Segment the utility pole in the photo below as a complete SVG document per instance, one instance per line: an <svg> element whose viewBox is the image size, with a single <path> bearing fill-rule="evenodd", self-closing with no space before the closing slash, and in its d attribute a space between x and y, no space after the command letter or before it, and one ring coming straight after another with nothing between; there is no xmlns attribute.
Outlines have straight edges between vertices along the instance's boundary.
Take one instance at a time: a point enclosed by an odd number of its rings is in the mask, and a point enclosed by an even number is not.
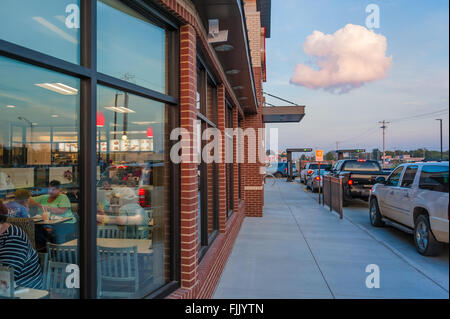
<svg viewBox="0 0 450 319"><path fill-rule="evenodd" d="M385 145L385 131L387 127L386 124L387 124L391 123L384 120L382 121L378 122L382 124L381 128L383 129L383 170L385 167L385 150L386 152Z"/></svg>
<svg viewBox="0 0 450 319"><path fill-rule="evenodd" d="M442 162L443 158L443 149L442 132L442 121L444 120L440 119L435 119L438 121L440 121L440 159Z"/></svg>

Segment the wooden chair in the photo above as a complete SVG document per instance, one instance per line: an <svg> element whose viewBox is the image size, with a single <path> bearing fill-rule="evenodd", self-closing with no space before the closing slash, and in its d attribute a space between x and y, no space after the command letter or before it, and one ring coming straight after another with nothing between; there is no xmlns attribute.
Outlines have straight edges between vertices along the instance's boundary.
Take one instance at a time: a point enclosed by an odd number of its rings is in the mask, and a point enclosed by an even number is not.
<svg viewBox="0 0 450 319"><path fill-rule="evenodd" d="M74 264L78 264L78 247L76 246L68 246L60 245L49 243L47 243L47 249L48 257L49 261L65 263Z"/></svg>
<svg viewBox="0 0 450 319"><path fill-rule="evenodd" d="M97 248L98 282L98 297L101 298L109 297L116 298L135 298L139 287L139 280L138 257L137 246L118 248L114 248L98 246Z"/></svg>
<svg viewBox="0 0 450 319"><path fill-rule="evenodd" d="M20 227L26 234L28 238L34 249L36 249L35 229L35 225L32 219L28 218L18 218L8 217L7 222L7 223Z"/></svg>
<svg viewBox="0 0 450 319"><path fill-rule="evenodd" d="M121 239L125 238L124 234L125 235L123 230L122 230L117 226L112 225L114 226L97 226L97 238L117 238Z"/></svg>
<svg viewBox="0 0 450 319"><path fill-rule="evenodd" d="M50 261L49 261L47 269L46 280L45 279L44 289L48 290L50 294L52 299L74 299L78 298L79 294L79 289L75 288L67 287L66 278L72 273L67 271L67 267L72 264Z"/></svg>

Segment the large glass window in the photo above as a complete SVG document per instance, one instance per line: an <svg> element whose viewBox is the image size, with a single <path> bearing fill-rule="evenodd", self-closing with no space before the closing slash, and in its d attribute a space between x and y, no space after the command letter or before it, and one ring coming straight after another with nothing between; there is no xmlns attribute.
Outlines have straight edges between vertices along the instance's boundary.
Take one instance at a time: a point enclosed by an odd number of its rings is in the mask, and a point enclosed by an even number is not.
<svg viewBox="0 0 450 319"><path fill-rule="evenodd" d="M78 160L80 80L3 57L0 57L0 250L0 265L11 267L14 274L14 280L19 290L23 287L36 289L22 292L24 297L77 298L79 289L76 284L79 257L77 245L79 216L78 212L79 176ZM26 234L26 240L17 239L17 234Z"/></svg>
<svg viewBox="0 0 450 319"><path fill-rule="evenodd" d="M7 41L53 56L77 64L80 62L80 0L2 0L0 14L0 38Z"/></svg>
<svg viewBox="0 0 450 319"><path fill-rule="evenodd" d="M169 184L170 168L168 156L167 108L164 104L130 94L105 87L98 87L97 137L98 141L97 225L98 271L98 292L100 298L134 298L143 296L167 283L169 279L169 251L170 241L169 237L170 219Z"/></svg>
<svg viewBox="0 0 450 319"><path fill-rule="evenodd" d="M226 202L227 218L233 213L233 208L234 202L233 200L234 188L233 157L233 135L226 132L225 141L226 145L225 149L227 161L226 164ZM227 104L226 108L225 117L225 127L233 129L233 111L231 107Z"/></svg>
<svg viewBox="0 0 450 319"><path fill-rule="evenodd" d="M136 84L166 94L166 31L162 28L150 23L147 19L129 8L117 0L102 0L98 2L98 31L97 35L98 43L98 71L117 78L131 82Z"/></svg>
<svg viewBox="0 0 450 319"><path fill-rule="evenodd" d="M200 259L206 251L207 246L211 244L218 224L217 213L217 165L213 160L215 155L213 150L209 153L203 152L206 145L213 141L214 135L208 137L205 131L209 129L215 129L215 125L217 110L216 96L217 92L216 89L208 77L205 68L199 68L197 74L197 110L198 114L197 129L197 144L199 157L198 166L198 183L199 187L198 196L199 200L198 217L198 238L200 250Z"/></svg>

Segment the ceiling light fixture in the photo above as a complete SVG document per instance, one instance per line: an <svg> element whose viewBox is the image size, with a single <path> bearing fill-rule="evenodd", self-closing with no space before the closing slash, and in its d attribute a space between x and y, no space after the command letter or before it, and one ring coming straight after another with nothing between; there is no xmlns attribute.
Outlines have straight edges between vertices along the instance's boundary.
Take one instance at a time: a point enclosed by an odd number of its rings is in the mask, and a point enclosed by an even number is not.
<svg viewBox="0 0 450 319"><path fill-rule="evenodd" d="M57 118L60 116L58 115L54 114L50 116L53 118Z"/></svg>
<svg viewBox="0 0 450 319"><path fill-rule="evenodd" d="M129 108L123 107L107 106L109 107L105 107L105 109L119 113L136 113L135 111Z"/></svg>
<svg viewBox="0 0 450 319"><path fill-rule="evenodd" d="M219 45L215 47L215 50L219 52L227 52L232 50L235 48L232 45L228 44L221 44L223 45Z"/></svg>
<svg viewBox="0 0 450 319"><path fill-rule="evenodd" d="M233 69L226 71L226 74L229 75L234 75L240 73L240 70L236 69Z"/></svg>
<svg viewBox="0 0 450 319"><path fill-rule="evenodd" d="M78 94L78 90L74 88L64 84L60 83L37 83L36 86L55 92L64 95L76 95Z"/></svg>
<svg viewBox="0 0 450 319"><path fill-rule="evenodd" d="M13 105L6 105L7 108L14 108L17 106Z"/></svg>

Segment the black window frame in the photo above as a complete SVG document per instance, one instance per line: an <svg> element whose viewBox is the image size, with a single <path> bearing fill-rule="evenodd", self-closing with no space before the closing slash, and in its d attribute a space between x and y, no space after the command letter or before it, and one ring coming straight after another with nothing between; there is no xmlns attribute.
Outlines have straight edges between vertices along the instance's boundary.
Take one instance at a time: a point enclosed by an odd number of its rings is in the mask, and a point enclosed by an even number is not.
<svg viewBox="0 0 450 319"><path fill-rule="evenodd" d="M198 253L198 259L200 263L211 245L219 233L218 202L218 170L217 163L213 162L213 179L217 182L212 186L213 196L213 230L209 235L208 230L208 200L207 191L211 189L208 185L207 165L200 157L199 162L200 169L199 188L201 194L200 205L201 212L200 233L200 245ZM216 108L211 120L207 115L207 90L208 84L215 88L217 94L217 83L208 68L203 59L199 48L197 48L197 77L197 90L200 95L200 107L197 111L197 119L201 124L201 135L206 128L217 128L217 97L213 98L214 108ZM201 151L207 143L202 139Z"/></svg>
<svg viewBox="0 0 450 319"><path fill-rule="evenodd" d="M97 237L96 230L97 226L96 215L90 212L97 210L96 203L96 172L97 158L96 137L97 87L100 85L116 89L170 105L168 124L174 127L179 125L179 67L180 63L179 50L179 24L176 19L163 12L154 5L142 0L118 0L148 19L150 23L156 23L166 29L169 49L167 59L168 75L168 95L97 72L97 0L80 0L80 64L75 64L20 45L0 39L0 56L6 57L45 69L72 76L80 80L80 120L79 147L80 191L79 212L80 216L79 235L80 299L97 299ZM160 298L180 287L181 270L180 239L180 216L174 213L180 210L180 165L171 164L170 188L173 196L170 200L171 205L170 210L171 217L170 228L170 280L166 285L141 298Z"/></svg>
<svg viewBox="0 0 450 319"><path fill-rule="evenodd" d="M230 218L234 211L234 163L233 162L229 163L225 163L226 169L226 216L227 220ZM231 103L226 99L225 116L225 129L230 128L232 129L234 124L233 117L233 108ZM234 133L231 140L231 148L234 149Z"/></svg>

